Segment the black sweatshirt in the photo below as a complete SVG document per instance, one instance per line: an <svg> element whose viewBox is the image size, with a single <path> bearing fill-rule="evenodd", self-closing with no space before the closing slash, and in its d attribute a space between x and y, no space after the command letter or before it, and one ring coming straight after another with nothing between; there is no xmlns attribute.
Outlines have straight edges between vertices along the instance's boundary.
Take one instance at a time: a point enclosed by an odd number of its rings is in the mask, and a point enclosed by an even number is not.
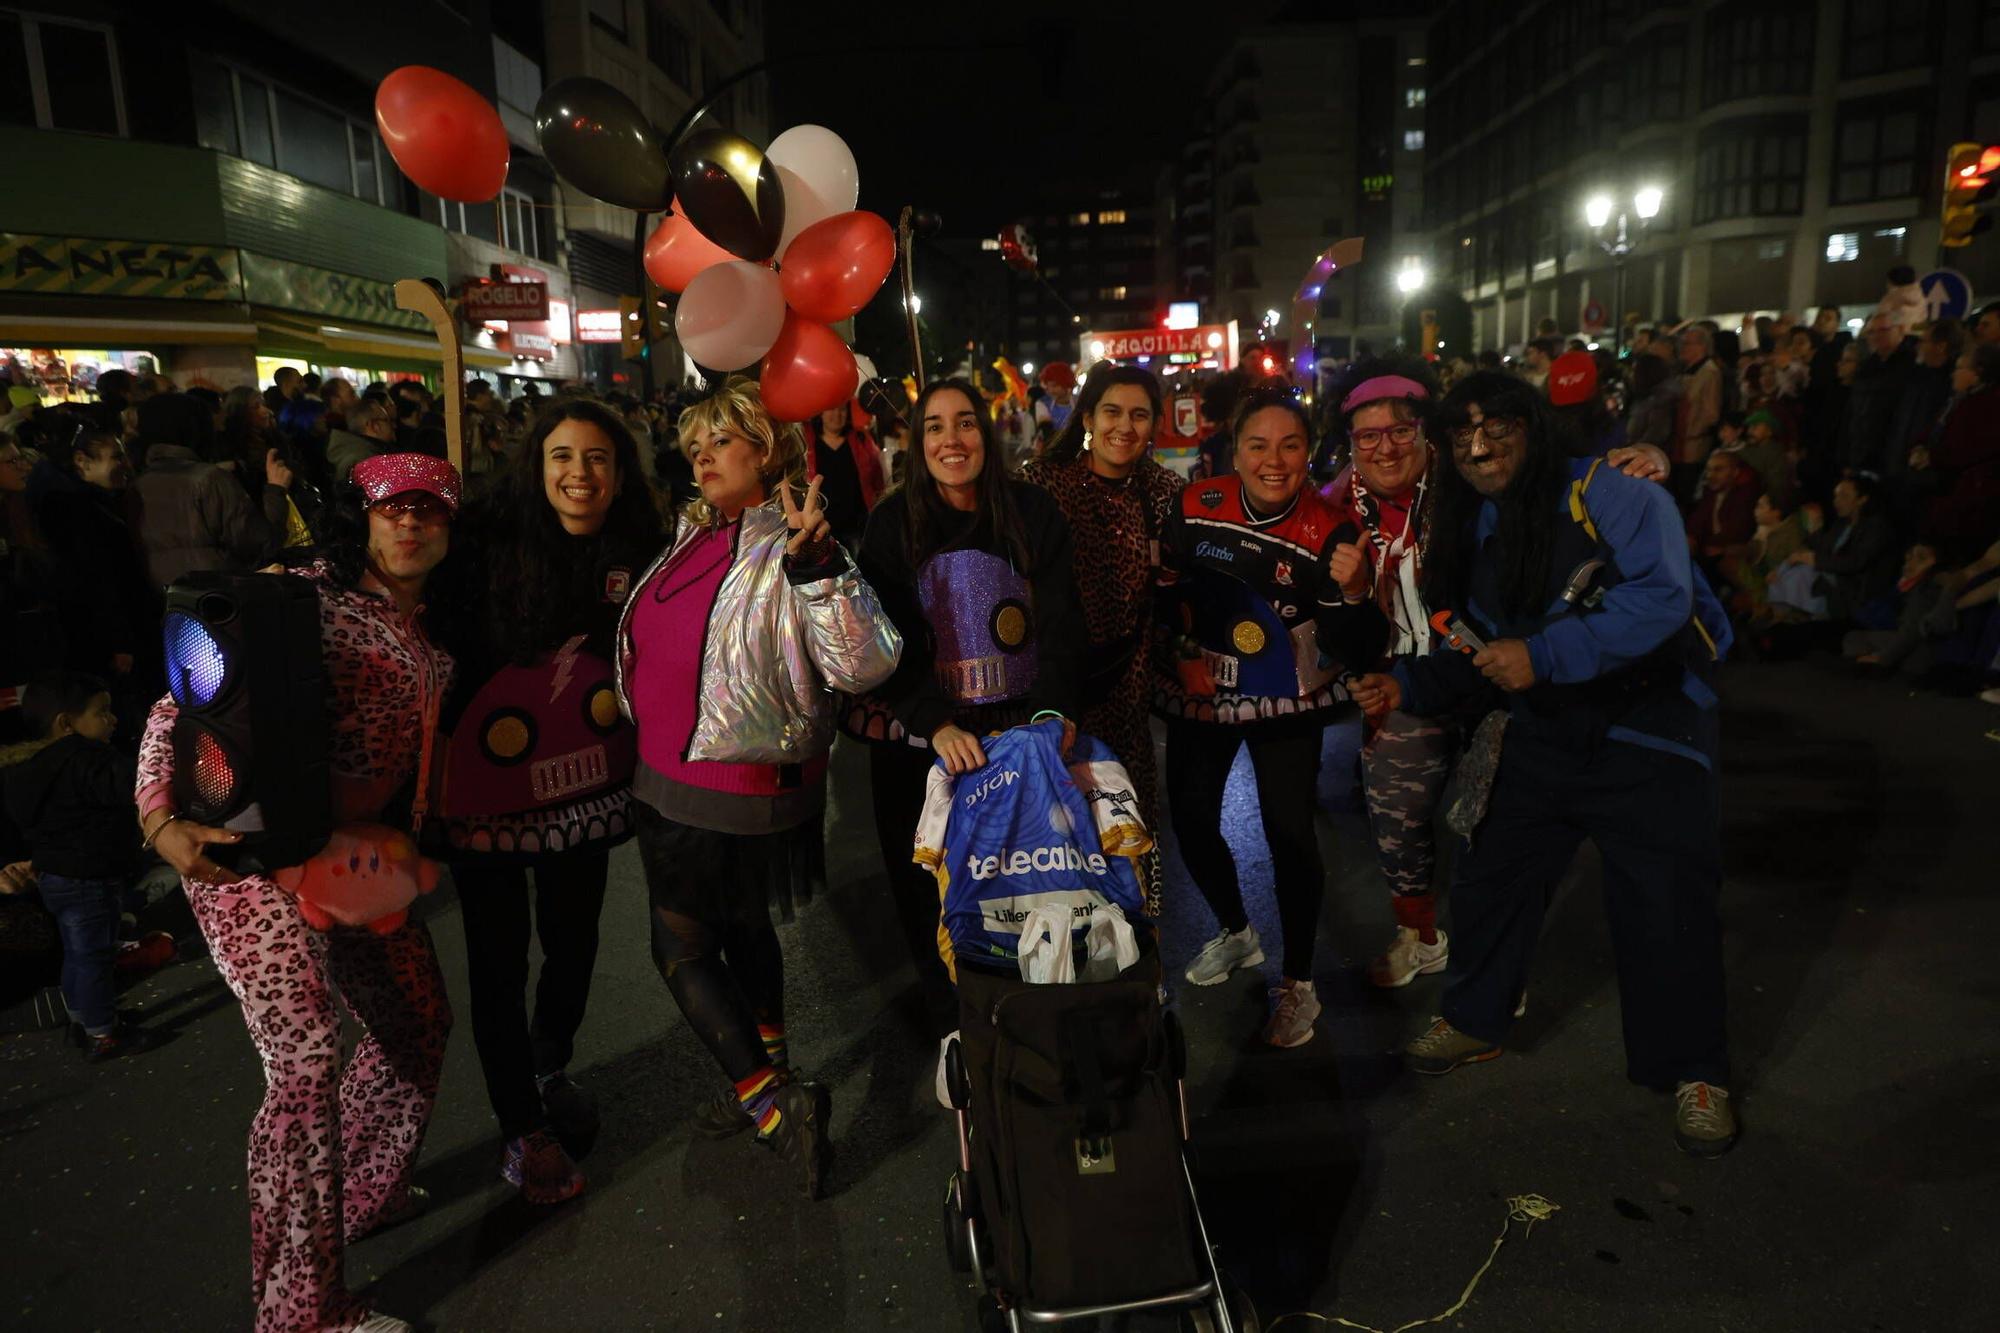
<svg viewBox="0 0 2000 1333"><path fill-rule="evenodd" d="M956 704L939 685L934 667L934 640L917 592L918 572L935 551L917 558L908 547L907 494L902 488L885 497L870 515L858 563L862 573L905 640L899 667L878 693L911 735L927 740L942 726L951 721L976 734L1024 721L1036 711L1049 709L1073 718L1080 704L1081 655L1088 636L1074 577L1072 536L1066 519L1046 490L1016 481L1013 492L1034 564L1027 576L1032 596L1037 673L1034 686L1024 699L967 707ZM1007 549L974 515L951 511L956 522L940 550L967 549L1007 557Z"/></svg>
<svg viewBox="0 0 2000 1333"><path fill-rule="evenodd" d="M108 743L72 734L50 743L5 773L5 796L8 815L26 835L37 871L81 879L124 879L137 869L140 846L134 790L136 777L134 760Z"/></svg>

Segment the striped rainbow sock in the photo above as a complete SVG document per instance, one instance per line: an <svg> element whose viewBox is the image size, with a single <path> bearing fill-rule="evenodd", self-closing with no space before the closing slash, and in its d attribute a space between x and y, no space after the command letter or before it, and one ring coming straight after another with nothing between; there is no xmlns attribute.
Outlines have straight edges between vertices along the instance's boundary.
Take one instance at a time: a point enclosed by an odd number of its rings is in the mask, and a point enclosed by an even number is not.
<svg viewBox="0 0 2000 1333"><path fill-rule="evenodd" d="M777 1129L782 1117L775 1100L780 1084L775 1068L767 1066L734 1084L740 1104L756 1125L760 1137L767 1137Z"/></svg>
<svg viewBox="0 0 2000 1333"><path fill-rule="evenodd" d="M775 1067L782 1068L788 1066L788 1059L785 1029L782 1023L770 1025L758 1024L758 1030L767 1059Z"/></svg>

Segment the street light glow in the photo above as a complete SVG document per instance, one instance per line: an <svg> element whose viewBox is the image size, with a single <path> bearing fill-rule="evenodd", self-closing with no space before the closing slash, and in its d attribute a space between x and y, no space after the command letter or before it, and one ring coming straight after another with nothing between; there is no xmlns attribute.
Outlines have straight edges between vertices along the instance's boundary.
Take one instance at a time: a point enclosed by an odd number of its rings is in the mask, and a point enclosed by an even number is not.
<svg viewBox="0 0 2000 1333"><path fill-rule="evenodd" d="M1210 349L1217 349L1221 347L1223 342L1223 335L1218 332L1212 332L1207 335L1207 344Z"/></svg>
<svg viewBox="0 0 2000 1333"><path fill-rule="evenodd" d="M908 302L908 308L912 314L920 314L922 306L921 296L912 292Z"/></svg>
<svg viewBox="0 0 2000 1333"><path fill-rule="evenodd" d="M1101 340L1093 340L1090 344L1090 352L1093 358L1099 358L1103 357L1105 350L1105 343Z"/></svg>
<svg viewBox="0 0 2000 1333"><path fill-rule="evenodd" d="M1264 318L1264 323L1274 326L1277 324L1280 318L1279 312L1275 309L1267 309Z"/></svg>
<svg viewBox="0 0 2000 1333"><path fill-rule="evenodd" d="M1641 188L1634 194L1634 208L1641 220L1650 220L1659 213L1663 200L1663 190L1659 187L1650 185Z"/></svg>
<svg viewBox="0 0 2000 1333"><path fill-rule="evenodd" d="M1399 291L1406 294L1413 293L1426 285L1428 275L1421 263L1407 263L1397 274L1396 283Z"/></svg>
<svg viewBox="0 0 2000 1333"><path fill-rule="evenodd" d="M1613 203L1610 197L1604 194L1598 194L1591 197L1585 204L1586 222L1593 228L1601 228L1609 222L1613 207Z"/></svg>
<svg viewBox="0 0 2000 1333"><path fill-rule="evenodd" d="M1031 361L1025 361L1020 365L1020 370L1023 376L1028 376L1033 374L1036 364Z"/></svg>

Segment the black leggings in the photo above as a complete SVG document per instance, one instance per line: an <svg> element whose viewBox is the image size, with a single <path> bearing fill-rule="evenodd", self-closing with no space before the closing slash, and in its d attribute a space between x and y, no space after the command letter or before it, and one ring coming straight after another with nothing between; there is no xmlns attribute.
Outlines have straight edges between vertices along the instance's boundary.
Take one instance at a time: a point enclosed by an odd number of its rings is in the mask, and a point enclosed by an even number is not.
<svg viewBox="0 0 2000 1333"><path fill-rule="evenodd" d="M648 881L653 960L683 1016L732 1082L739 1084L771 1063L758 1026L782 1027L784 978L781 945L768 917L759 922L748 912L740 920L700 919L679 905L706 896L699 888L689 893L683 879L709 880L719 868L668 854L655 836L663 821L654 816L637 819L638 840ZM742 885L743 892L763 893L762 886Z"/></svg>
<svg viewBox="0 0 2000 1333"><path fill-rule="evenodd" d="M1176 839L1184 862L1222 928L1237 933L1248 925L1235 862L1222 832L1222 805L1227 778L1239 748L1247 741L1254 770L1262 825L1271 854L1275 893L1283 939L1283 972L1287 979L1310 981L1322 895L1323 871L1314 825L1323 728L1273 731L1224 724L1169 721L1164 782Z"/></svg>
<svg viewBox="0 0 2000 1333"><path fill-rule="evenodd" d="M930 1035L941 1038L959 1027L957 995L938 952L938 930L941 916L940 891L934 874L912 861L915 835L934 758L933 752L900 742L870 745L870 775L876 830L891 894L922 993Z"/></svg>
<svg viewBox="0 0 2000 1333"><path fill-rule="evenodd" d="M464 865L453 867L465 934L473 1032L490 1099L504 1138L518 1137L545 1125L535 1077L563 1070L573 1055L573 1040L584 1016L599 939L599 922L608 871L607 851L582 851L545 857L528 864ZM530 929L529 871L534 875L533 925L544 953L531 1023L526 1006Z"/></svg>

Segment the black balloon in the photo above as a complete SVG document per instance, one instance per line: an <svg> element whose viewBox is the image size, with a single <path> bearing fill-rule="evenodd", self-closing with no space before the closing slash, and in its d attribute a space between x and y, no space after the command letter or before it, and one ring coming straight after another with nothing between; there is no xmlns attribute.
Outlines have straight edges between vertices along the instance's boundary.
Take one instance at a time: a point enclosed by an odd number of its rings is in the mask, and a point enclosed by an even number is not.
<svg viewBox="0 0 2000 1333"><path fill-rule="evenodd" d="M773 256L784 229L784 195L775 167L767 161L762 151L741 136L722 129L703 129L686 136L670 152L669 159L678 209L712 243L743 259L759 263Z"/></svg>
<svg viewBox="0 0 2000 1333"><path fill-rule="evenodd" d="M620 207L649 212L667 210L673 197L673 183L660 135L641 110L624 93L602 80L581 76L562 79L547 88L534 109L537 138L543 154L564 181L592 197Z"/></svg>

